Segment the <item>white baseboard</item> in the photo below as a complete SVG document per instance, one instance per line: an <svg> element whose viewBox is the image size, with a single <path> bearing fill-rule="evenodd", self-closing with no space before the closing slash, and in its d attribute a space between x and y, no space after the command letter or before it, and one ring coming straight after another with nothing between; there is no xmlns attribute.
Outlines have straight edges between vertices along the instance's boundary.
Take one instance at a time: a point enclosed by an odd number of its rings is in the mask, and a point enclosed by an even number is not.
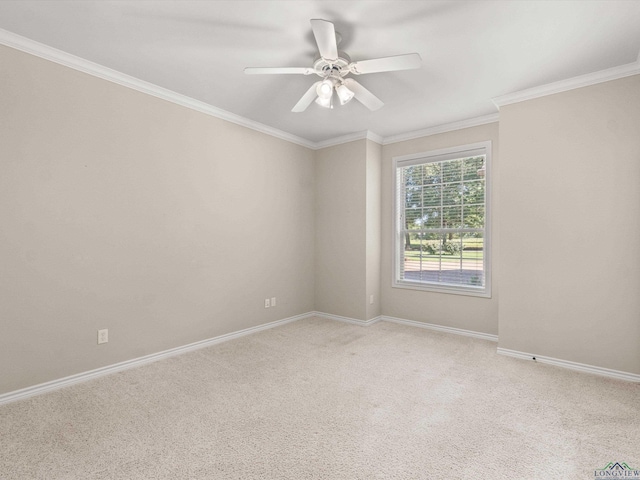
<svg viewBox="0 0 640 480"><path fill-rule="evenodd" d="M490 334L433 324L426 323L417 321L381 315L365 321L348 317L341 316L320 312L312 312L316 316L351 324L363 326L370 326L380 321L384 321L443 332L466 336L474 338L496 342L498 341L498 336Z"/></svg>
<svg viewBox="0 0 640 480"><path fill-rule="evenodd" d="M362 320L336 315L313 311L230 333L152 354L40 384L3 394L0 394L0 405L57 390L61 388L150 363L163 359L203 348L304 319L316 316L328 319L361 326L370 326L380 321L384 321L448 333L496 342L499 338L495 335L387 316L378 316L368 320ZM536 361L575 370L633 382L640 382L640 375L594 366L526 353L502 348L498 348L496 353L523 359L531 360L535 357Z"/></svg>
<svg viewBox="0 0 640 480"><path fill-rule="evenodd" d="M313 315L320 317L342 322L352 324L363 326L369 326L374 324L381 320L381 315L368 320L362 320L336 315L320 312L312 312Z"/></svg>
<svg viewBox="0 0 640 480"><path fill-rule="evenodd" d="M581 372L587 373L633 382L640 382L640 375L632 373L626 372L595 366L549 357L523 352L497 347L497 353L503 355L552 365Z"/></svg>
<svg viewBox="0 0 640 480"><path fill-rule="evenodd" d="M126 361L73 375L0 395L0 405L27 398L56 390L68 386L150 363L163 359L207 347L231 340L313 316L313 313L305 313L238 331L204 340Z"/></svg>
<svg viewBox="0 0 640 480"><path fill-rule="evenodd" d="M498 336L496 335L473 331L451 327L427 323L387 316L382 315L380 320L400 324L443 332L475 338L494 342L498 342Z"/></svg>

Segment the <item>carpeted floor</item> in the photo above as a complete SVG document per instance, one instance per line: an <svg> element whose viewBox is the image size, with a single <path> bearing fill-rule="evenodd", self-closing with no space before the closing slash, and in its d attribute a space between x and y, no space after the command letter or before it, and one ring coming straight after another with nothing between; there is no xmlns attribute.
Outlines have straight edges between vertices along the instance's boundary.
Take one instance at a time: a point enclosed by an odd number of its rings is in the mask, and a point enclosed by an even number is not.
<svg viewBox="0 0 640 480"><path fill-rule="evenodd" d="M495 343L382 322L366 328L315 317L22 401L0 407L0 479L256 479L594 479L594 471L614 461L640 468L640 385L598 377L497 355Z"/></svg>

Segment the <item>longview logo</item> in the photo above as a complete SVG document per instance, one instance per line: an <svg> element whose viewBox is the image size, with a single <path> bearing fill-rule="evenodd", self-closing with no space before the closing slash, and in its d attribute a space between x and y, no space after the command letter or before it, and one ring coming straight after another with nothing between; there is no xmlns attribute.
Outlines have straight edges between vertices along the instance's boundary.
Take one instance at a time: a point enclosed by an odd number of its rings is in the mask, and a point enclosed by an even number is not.
<svg viewBox="0 0 640 480"><path fill-rule="evenodd" d="M610 462L602 469L596 469L594 473L594 478L598 479L605 478L622 478L631 480L632 479L640 479L640 469L630 467L629 465L623 462Z"/></svg>

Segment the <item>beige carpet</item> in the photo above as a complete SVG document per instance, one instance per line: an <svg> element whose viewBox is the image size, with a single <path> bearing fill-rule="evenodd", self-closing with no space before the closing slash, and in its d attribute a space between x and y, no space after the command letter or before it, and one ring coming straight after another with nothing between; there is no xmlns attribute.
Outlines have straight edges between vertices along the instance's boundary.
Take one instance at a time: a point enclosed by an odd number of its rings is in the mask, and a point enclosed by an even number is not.
<svg viewBox="0 0 640 480"><path fill-rule="evenodd" d="M594 471L616 461L640 468L640 385L593 376L496 355L494 343L388 323L362 327L317 318L297 322L201 350L0 407L0 479L522 479L594 479Z"/></svg>

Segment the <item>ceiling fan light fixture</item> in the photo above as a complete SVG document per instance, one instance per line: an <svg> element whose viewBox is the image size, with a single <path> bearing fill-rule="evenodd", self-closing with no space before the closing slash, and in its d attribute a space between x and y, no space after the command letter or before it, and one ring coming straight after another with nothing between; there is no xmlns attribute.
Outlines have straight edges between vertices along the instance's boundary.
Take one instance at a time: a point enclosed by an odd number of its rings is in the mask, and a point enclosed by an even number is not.
<svg viewBox="0 0 640 480"><path fill-rule="evenodd" d="M327 78L321 82L318 86L316 90L318 97L329 100L333 93L334 84L331 79Z"/></svg>
<svg viewBox="0 0 640 480"><path fill-rule="evenodd" d="M325 98L320 96L319 95L315 101L317 104L325 108L329 108L332 109L333 107L332 98L331 94L328 98Z"/></svg>
<svg viewBox="0 0 640 480"><path fill-rule="evenodd" d="M336 92L339 98L340 104L344 105L351 101L354 96L355 95L353 91L349 89L346 85L343 84L336 87Z"/></svg>

